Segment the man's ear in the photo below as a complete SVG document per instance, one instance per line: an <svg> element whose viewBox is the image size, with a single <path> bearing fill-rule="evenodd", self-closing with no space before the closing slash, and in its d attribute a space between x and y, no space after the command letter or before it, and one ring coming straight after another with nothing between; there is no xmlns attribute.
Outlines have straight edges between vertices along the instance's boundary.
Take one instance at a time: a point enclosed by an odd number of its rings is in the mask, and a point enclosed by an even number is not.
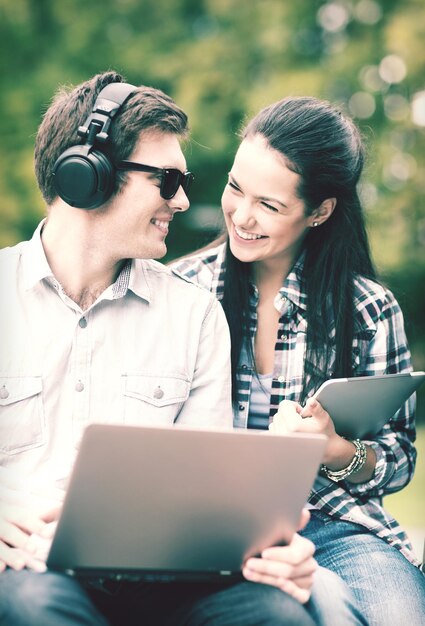
<svg viewBox="0 0 425 626"><path fill-rule="evenodd" d="M336 206L337 202L336 198L328 198L323 201L318 208L315 209L310 217L310 226L314 227L319 226L326 222L332 214Z"/></svg>

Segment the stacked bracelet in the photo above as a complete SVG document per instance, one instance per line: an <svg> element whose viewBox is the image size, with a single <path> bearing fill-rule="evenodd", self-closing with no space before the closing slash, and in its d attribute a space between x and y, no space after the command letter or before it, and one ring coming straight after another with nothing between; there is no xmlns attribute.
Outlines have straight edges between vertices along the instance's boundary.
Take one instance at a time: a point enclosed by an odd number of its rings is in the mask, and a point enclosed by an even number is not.
<svg viewBox="0 0 425 626"><path fill-rule="evenodd" d="M337 482L345 479L354 473L362 469L366 462L367 456L367 449L364 443L357 438L350 443L353 443L356 449L353 459L346 467L336 471L331 470L323 464L322 469L326 476L332 481Z"/></svg>

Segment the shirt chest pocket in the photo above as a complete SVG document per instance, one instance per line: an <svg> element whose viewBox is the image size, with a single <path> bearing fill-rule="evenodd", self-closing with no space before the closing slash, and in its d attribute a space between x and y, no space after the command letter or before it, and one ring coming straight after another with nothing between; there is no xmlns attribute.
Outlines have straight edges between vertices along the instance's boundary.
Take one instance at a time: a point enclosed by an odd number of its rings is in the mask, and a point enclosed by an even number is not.
<svg viewBox="0 0 425 626"><path fill-rule="evenodd" d="M15 377L0 377L0 449L2 453L9 455L15 454L41 446L45 441L45 425L42 396L42 381L40 376L23 376Z"/></svg>
<svg viewBox="0 0 425 626"><path fill-rule="evenodd" d="M124 421L128 424L169 424L175 421L184 403L188 398L190 389L190 381L178 375L163 375L130 373L123 375L124 395Z"/></svg>

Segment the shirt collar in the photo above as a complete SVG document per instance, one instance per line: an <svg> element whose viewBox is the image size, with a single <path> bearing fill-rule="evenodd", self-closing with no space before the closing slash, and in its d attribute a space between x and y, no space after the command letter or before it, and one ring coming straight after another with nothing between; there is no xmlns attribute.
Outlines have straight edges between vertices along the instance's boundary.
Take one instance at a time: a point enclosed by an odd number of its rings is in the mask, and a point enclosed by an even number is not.
<svg viewBox="0 0 425 626"><path fill-rule="evenodd" d="M303 277L303 271L305 255L305 252L303 251L293 266L285 280L283 285L279 291L279 297L287 299L296 307L305 311L307 307L307 296L305 290L305 283Z"/></svg>
<svg viewBox="0 0 425 626"><path fill-rule="evenodd" d="M305 290L303 275L305 252L302 252L293 266L274 299L274 305L281 315L289 313L293 311L294 307L306 311L306 303L307 297ZM258 291L255 285L251 282L251 293L255 300L258 299Z"/></svg>
<svg viewBox="0 0 425 626"><path fill-rule="evenodd" d="M219 300L222 300L223 296L224 288L224 277L223 268L225 260L226 250L226 243L222 243L218 248L217 254L216 261L213 267L212 291L215 292Z"/></svg>
<svg viewBox="0 0 425 626"><path fill-rule="evenodd" d="M152 285L152 279L147 267L148 261L140 259L132 259L127 266L130 270L129 273L128 282L126 288L130 289L134 294L148 302L151 302L151 294L153 290Z"/></svg>
<svg viewBox="0 0 425 626"><path fill-rule="evenodd" d="M45 222L44 218L40 223L34 233L33 236L25 248L22 255L24 278L24 284L26 291L32 288L39 282L46 278L50 278L54 279L53 273L48 263L42 243L41 238L41 233Z"/></svg>
<svg viewBox="0 0 425 626"><path fill-rule="evenodd" d="M149 302L151 298L151 281L146 266L147 260L127 259L115 281L108 289L112 294L112 299L118 299L126 296L128 290L132 291L135 295Z"/></svg>

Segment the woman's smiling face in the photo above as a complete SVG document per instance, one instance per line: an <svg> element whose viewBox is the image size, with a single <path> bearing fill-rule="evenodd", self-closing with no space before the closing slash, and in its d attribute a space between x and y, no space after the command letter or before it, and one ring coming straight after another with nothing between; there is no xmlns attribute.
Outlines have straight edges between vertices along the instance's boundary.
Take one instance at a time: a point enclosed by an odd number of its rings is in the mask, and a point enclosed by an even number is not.
<svg viewBox="0 0 425 626"><path fill-rule="evenodd" d="M229 236L231 250L234 256L243 262L255 262L279 260L292 264L298 255L308 228L313 225L314 215L305 216L305 203L296 195L300 176L286 166L280 153L271 148L263 136L257 134L243 140L236 154L232 168L229 174L229 179L222 196L222 207Z"/></svg>

